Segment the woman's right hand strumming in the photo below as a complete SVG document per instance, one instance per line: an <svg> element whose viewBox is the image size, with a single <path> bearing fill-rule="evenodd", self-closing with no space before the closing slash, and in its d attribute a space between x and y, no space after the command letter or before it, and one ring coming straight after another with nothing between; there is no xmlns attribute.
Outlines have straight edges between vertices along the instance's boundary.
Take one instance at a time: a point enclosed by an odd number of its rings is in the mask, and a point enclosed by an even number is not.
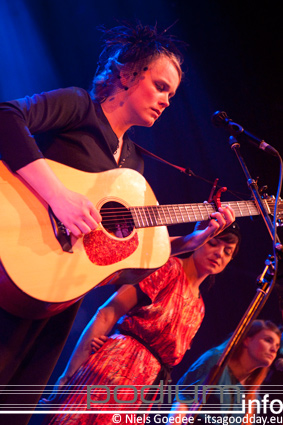
<svg viewBox="0 0 283 425"><path fill-rule="evenodd" d="M39 159L16 171L50 206L55 215L74 236L79 237L95 229L101 221L101 216L89 199L83 195L72 191L65 187L57 177L44 159Z"/></svg>

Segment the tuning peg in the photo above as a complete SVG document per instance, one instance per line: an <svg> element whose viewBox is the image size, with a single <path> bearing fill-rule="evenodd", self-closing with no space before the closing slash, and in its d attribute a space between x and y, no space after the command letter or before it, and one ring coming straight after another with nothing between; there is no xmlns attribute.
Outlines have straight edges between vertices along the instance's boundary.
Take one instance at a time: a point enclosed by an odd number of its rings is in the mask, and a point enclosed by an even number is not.
<svg viewBox="0 0 283 425"><path fill-rule="evenodd" d="M267 195L266 194L265 192L267 191L268 187L269 186L266 185L262 186L259 190L259 194L263 196Z"/></svg>

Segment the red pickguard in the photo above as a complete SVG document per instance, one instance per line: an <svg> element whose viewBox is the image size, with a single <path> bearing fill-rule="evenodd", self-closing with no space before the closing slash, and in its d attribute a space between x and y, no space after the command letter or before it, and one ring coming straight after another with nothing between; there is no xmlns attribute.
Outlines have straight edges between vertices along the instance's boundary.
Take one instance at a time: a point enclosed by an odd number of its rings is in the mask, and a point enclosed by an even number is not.
<svg viewBox="0 0 283 425"><path fill-rule="evenodd" d="M138 236L136 232L132 238L125 240L123 239L119 240L109 237L106 233L101 230L96 230L84 236L83 241L84 247L87 255L91 262L97 265L104 266L113 264L123 260L127 258L137 249L138 245Z"/></svg>

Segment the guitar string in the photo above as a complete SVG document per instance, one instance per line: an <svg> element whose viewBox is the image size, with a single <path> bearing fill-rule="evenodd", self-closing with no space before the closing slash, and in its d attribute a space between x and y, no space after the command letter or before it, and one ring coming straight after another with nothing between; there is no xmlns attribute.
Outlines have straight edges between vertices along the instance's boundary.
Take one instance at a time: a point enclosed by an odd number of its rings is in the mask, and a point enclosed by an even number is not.
<svg viewBox="0 0 283 425"><path fill-rule="evenodd" d="M145 214L156 213L160 213L164 214L169 213L174 213L174 214L178 213L182 214L185 213L186 215L190 213L194 214L198 212L201 214L216 211L213 207L209 205L205 207L189 207L185 206L173 207L169 205L167 206L162 206L132 207L125 211L125 208L113 208L105 209L101 210L101 214L106 217L111 215L115 216L115 214L126 214L131 215L132 212L139 211L139 213L143 212ZM232 206L236 212L239 212L239 214L249 212L253 213L253 214L257 212L257 209L255 205L248 205L239 207L236 205Z"/></svg>
<svg viewBox="0 0 283 425"><path fill-rule="evenodd" d="M125 207L105 208L101 211L103 219L103 224L108 225L109 229L111 225L115 228L119 223L127 224L127 220L129 220L128 225L131 226L135 224L141 227L140 220L143 226L153 226L165 224L176 224L184 222L185 220L194 221L208 219L211 212L215 210L211 204L181 204L179 205L162 205L142 206L132 207L125 211ZM249 200L250 201L240 201L242 205L239 205L239 201L233 201L229 203L234 209L237 216L258 215L258 211L253 201ZM166 220L163 224L162 221Z"/></svg>
<svg viewBox="0 0 283 425"><path fill-rule="evenodd" d="M173 205L167 204L169 205L157 205L141 206L129 207L128 211L134 210L136 209L145 210L145 211L150 209L155 210L161 211L166 209L170 209L176 211L183 209L186 211L189 209L192 210L196 209L201 211L202 210L207 211L207 209L211 209L211 211L216 211L212 204L183 204ZM253 201L240 201L242 205L238 205L239 201L233 201L226 204L240 211L245 211L249 210L253 211L257 211L257 207ZM101 209L102 213L125 211L128 207L123 206L117 207L105 208ZM267 206L269 206L269 202L266 202Z"/></svg>
<svg viewBox="0 0 283 425"><path fill-rule="evenodd" d="M131 207L129 210L125 211L125 207L105 208L102 212L103 221L101 222L110 230L120 224L131 226L136 225L136 227L145 227L183 223L185 220L196 221L208 219L210 215L215 209L211 204L207 204L187 205L181 204L176 206L172 205ZM238 216L257 215L259 214L255 205L252 201L246 201L243 208L243 200L240 207L237 201L229 203L233 204L236 214L239 213ZM200 215L196 216L196 211ZM187 211L189 207L191 211ZM139 213L139 217L137 216L137 212ZM162 214L162 218L160 217L160 213ZM155 215L157 211L158 216Z"/></svg>
<svg viewBox="0 0 283 425"><path fill-rule="evenodd" d="M212 213L216 209L209 205L201 207L194 207L182 205L178 206L165 205L161 206L145 206L147 207L141 206L131 207L125 211L125 208L119 207L115 208L111 208L100 210L103 215L119 213L126 213L130 214L131 212L136 210L143 211L147 213L152 212L164 212L168 211L176 213L177 212L186 212L193 211L195 214L195 211L200 211L201 214L204 210L206 213L209 209ZM253 211L258 211L255 205L238 206L237 205L232 205L234 209L240 212Z"/></svg>

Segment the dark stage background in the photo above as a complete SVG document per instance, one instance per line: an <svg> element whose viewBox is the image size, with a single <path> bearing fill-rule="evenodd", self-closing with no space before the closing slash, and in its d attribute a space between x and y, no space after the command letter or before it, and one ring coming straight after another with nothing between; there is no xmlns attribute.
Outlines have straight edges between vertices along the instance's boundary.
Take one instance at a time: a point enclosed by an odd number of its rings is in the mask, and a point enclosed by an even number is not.
<svg viewBox="0 0 283 425"><path fill-rule="evenodd" d="M116 20L130 20L139 19L144 23L157 24L163 29L175 23L170 32L188 43L185 55L185 78L164 117L150 129L132 129L132 138L146 148L170 161L183 167L189 167L198 175L210 180L220 177L220 184L239 194L241 199L249 199L250 195L242 170L228 143L228 135L224 130L213 128L210 115L217 110L225 110L233 120L242 124L244 128L264 139L283 154L282 137L282 26L280 2L225 1L205 0L194 1L188 0L121 0L117 1L77 0L2 0L0 4L0 97L2 101L42 91L73 85L89 89L100 50L100 35L97 26L103 24L107 27L116 25ZM263 271L265 258L272 252L271 240L261 218L240 218L238 222L242 230L243 238L240 253L225 272L217 278L214 287L207 293L207 283L203 285L206 305L206 317L186 357L173 373L174 383L200 353L223 340L234 329L256 292L256 277ZM146 177L153 188L160 203L192 203L207 200L210 190L210 185L196 178L188 176L146 157ZM59 362L49 383L53 384L62 370L82 330L97 309L113 291L111 287L95 289L86 296ZM279 168L277 160L251 146L242 146L242 152L253 178L258 178L259 186L268 185L268 194L276 195ZM277 295L274 291L259 317L282 323ZM170 235L192 231L193 225L170 228ZM224 202L238 199L229 192L221 196ZM34 425L43 419L39 416L32 419Z"/></svg>

